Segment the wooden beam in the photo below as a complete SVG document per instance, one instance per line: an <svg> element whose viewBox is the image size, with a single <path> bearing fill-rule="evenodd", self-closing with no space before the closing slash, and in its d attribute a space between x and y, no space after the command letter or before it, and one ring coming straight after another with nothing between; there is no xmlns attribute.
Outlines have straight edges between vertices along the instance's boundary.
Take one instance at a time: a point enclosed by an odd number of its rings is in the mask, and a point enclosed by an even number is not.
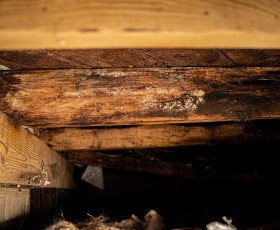
<svg viewBox="0 0 280 230"><path fill-rule="evenodd" d="M0 70L12 70L67 69L80 68L78 69L99 68L103 68L136 67L140 68L153 67L214 67L258 67L273 66L278 67L280 62L280 50L248 49L219 50L215 49L88 49L86 50L36 50L14 51L0 51Z"/></svg>
<svg viewBox="0 0 280 230"><path fill-rule="evenodd" d="M71 70L29 71L20 72L12 71L4 71L0 76L0 109L11 117L28 126L42 126L107 125L142 124L169 123L235 121L262 119L280 119L280 82L279 67L267 67L265 68L174 68L128 69Z"/></svg>
<svg viewBox="0 0 280 230"><path fill-rule="evenodd" d="M53 149L58 151L83 150L125 149L146 148L189 146L207 146L231 144L235 144L258 143L263 142L268 143L280 141L280 120L273 120L271 121L264 121L240 123L205 124L183 125L185 124L162 125L130 126L125 126L117 127L113 126L101 127L82 127L60 128L51 128L41 129L39 137Z"/></svg>
<svg viewBox="0 0 280 230"><path fill-rule="evenodd" d="M196 180L221 181L228 181L236 183L253 184L271 183L276 178L260 175L254 175L255 172L249 172L245 173L241 171L237 171L238 166L236 165L235 171L231 169L229 162L223 162L221 157L220 162L214 162L218 165L213 165L213 160L202 160L201 153L195 158L191 156L191 151L187 150L183 150L179 151L175 149L144 149L140 150L129 150L107 151L71 151L63 152L63 154L69 162L80 164L97 166L107 168L116 169L154 174L177 177ZM226 169L224 164L228 166Z"/></svg>
<svg viewBox="0 0 280 230"><path fill-rule="evenodd" d="M226 48L280 48L280 22L279 18L280 6L279 1L255 0L240 1L234 0L226 0L222 1L216 0L207 1L199 0L195 1L189 0L184 1L176 0L171 1L166 0L120 1L106 0L92 1L88 0L78 1L68 1L66 5L63 1L23 1L18 0L14 1L0 1L0 20L0 49L31 49L54 48L88 48L145 47L157 47Z"/></svg>
<svg viewBox="0 0 280 230"><path fill-rule="evenodd" d="M19 125L14 123L4 114L0 111L0 184L11 184L46 187L56 187L67 188L72 186L71 167L62 156L54 152L45 144L36 137Z"/></svg>

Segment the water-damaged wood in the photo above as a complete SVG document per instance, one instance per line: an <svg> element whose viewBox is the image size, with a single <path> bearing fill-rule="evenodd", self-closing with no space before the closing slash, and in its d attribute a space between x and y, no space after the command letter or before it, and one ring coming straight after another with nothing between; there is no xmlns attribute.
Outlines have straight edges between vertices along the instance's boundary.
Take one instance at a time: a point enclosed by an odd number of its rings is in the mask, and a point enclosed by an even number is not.
<svg viewBox="0 0 280 230"><path fill-rule="evenodd" d="M265 68L180 68L118 69L74 70L26 71L25 72L9 71L2 72L0 80L0 106L1 110L24 125L35 126L54 126L93 125L149 124L154 123L210 122L225 121L236 121L260 119L280 119L280 69L276 67L267 67Z"/></svg>
<svg viewBox="0 0 280 230"><path fill-rule="evenodd" d="M184 124L162 125L125 126L86 127L52 128L40 129L39 138L49 145L52 149L60 151L79 150L89 150L145 148L169 147L182 146L210 146L232 144L259 143L274 143L280 140L280 120L273 120L269 121L256 121L237 123L222 123L196 124L188 125Z"/></svg>
<svg viewBox="0 0 280 230"><path fill-rule="evenodd" d="M22 127L14 123L4 114L0 111L0 184L9 184L33 186L46 187L55 187L68 188L72 186L72 174L71 176L72 169L71 165L59 154L50 149L48 146Z"/></svg>

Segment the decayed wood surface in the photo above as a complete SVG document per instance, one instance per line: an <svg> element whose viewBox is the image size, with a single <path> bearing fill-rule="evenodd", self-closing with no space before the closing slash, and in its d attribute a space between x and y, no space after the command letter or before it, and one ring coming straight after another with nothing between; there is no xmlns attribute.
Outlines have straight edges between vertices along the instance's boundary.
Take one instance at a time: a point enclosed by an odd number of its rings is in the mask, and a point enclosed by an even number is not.
<svg viewBox="0 0 280 230"><path fill-rule="evenodd" d="M254 173L246 173L237 170L237 163L235 166L236 168L232 169L231 166L235 163L225 162L218 158L213 157L206 160L201 156L201 152L198 151L197 157L189 156L192 152L192 150L188 150L164 149L145 149L141 150L130 150L96 151L68 151L63 153L67 160L73 163L96 166L100 167L148 173L169 176L180 177L188 179L201 180L208 180L223 181L227 180L233 182L249 184L262 183L270 183L274 178L261 175L254 175ZM210 156L211 151L207 150ZM246 168L250 168L251 165Z"/></svg>
<svg viewBox="0 0 280 230"><path fill-rule="evenodd" d="M280 50L267 50L261 49L253 50L239 49L229 50L207 49L90 49L88 50L37 50L15 51L0 51L0 70L18 70L51 69L69 69L78 68L82 69L93 68L108 68L131 67L138 67L142 68L147 67L255 67L274 66L278 67L280 64Z"/></svg>
<svg viewBox="0 0 280 230"><path fill-rule="evenodd" d="M72 186L71 166L61 155L51 150L48 146L22 127L14 123L4 114L0 111L0 184L14 184L47 187L57 187L66 188Z"/></svg>
<svg viewBox="0 0 280 230"><path fill-rule="evenodd" d="M280 81L279 68L167 68L133 69L73 70L35 71L18 72L14 71L4 71L0 76L0 109L12 118L20 121L23 125L36 126L106 125L165 123L234 121L261 119L278 119L280 115Z"/></svg>
<svg viewBox="0 0 280 230"><path fill-rule="evenodd" d="M234 48L280 48L280 22L279 18L280 4L278 0L248 0L244 1L230 0L212 0L208 1L200 0L195 1L189 0L182 1L178 0L160 0L126 1L104 0L94 1L86 0L65 2L52 0L47 2L43 1L0 1L0 20L0 49L24 49L63 48L140 47L187 47L201 48L206 47L211 48L215 47Z"/></svg>
<svg viewBox="0 0 280 230"><path fill-rule="evenodd" d="M186 125L181 124L165 125L126 126L117 127L113 126L109 127L83 127L59 128L41 129L39 138L49 145L52 149L60 151L77 150L83 150L122 149L149 148L164 147L214 145L255 143L266 142L276 142L280 140L280 121L274 120L270 122L264 121L253 122L224 124Z"/></svg>

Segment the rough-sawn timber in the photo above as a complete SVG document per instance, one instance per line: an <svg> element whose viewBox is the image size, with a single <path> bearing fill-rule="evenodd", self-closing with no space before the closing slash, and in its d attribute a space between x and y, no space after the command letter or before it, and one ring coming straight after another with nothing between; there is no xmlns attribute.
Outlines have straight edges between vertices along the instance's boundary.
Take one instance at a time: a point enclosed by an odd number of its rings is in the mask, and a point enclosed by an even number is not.
<svg viewBox="0 0 280 230"><path fill-rule="evenodd" d="M232 144L265 143L277 143L280 139L280 120L271 120L267 121L264 120L260 121L241 122L227 123L214 123L192 124L177 124L155 125L125 126L84 127L52 128L46 128L40 129L39 138L49 145L53 149L57 151L82 150L126 149L149 148L188 146L210 146Z"/></svg>
<svg viewBox="0 0 280 230"><path fill-rule="evenodd" d="M73 186L72 173L72 166L59 154L50 149L47 145L21 126L15 123L0 111L0 184L6 184L32 186L46 187L69 188Z"/></svg>
<svg viewBox="0 0 280 230"><path fill-rule="evenodd" d="M160 123L206 122L252 120L257 119L280 119L280 67L267 67L265 68L161 68L139 69L124 68L118 69L65 70L31 71L18 72L14 71L3 71L0 77L0 109L11 117L25 125L36 126L53 126L103 125L143 124Z"/></svg>

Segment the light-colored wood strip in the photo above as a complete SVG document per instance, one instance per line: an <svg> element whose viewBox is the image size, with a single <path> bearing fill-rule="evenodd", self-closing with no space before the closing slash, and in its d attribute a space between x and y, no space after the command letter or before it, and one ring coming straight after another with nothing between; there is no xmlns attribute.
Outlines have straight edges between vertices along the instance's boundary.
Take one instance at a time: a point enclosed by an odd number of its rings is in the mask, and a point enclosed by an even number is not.
<svg viewBox="0 0 280 230"><path fill-rule="evenodd" d="M237 121L263 119L280 119L280 76L278 67L265 68L180 68L124 69L71 70L39 71L26 71L22 72L6 71L0 75L0 109L12 118L20 121L23 125L32 126L46 126L53 127L91 125L117 125L140 124L212 122L227 121Z"/></svg>
<svg viewBox="0 0 280 230"><path fill-rule="evenodd" d="M66 128L41 129L39 137L53 149L58 151L81 150L94 150L117 149L153 148L164 147L193 146L206 146L232 144L242 144L266 142L275 142L280 140L280 122L274 120L270 122L255 122L224 124L191 125L176 124L172 125L158 125L109 127L89 127L77 128L79 127Z"/></svg>
<svg viewBox="0 0 280 230"><path fill-rule="evenodd" d="M51 187L68 188L72 186L72 174L71 176L72 169L71 165L59 154L51 150L48 146L22 127L14 123L4 114L0 111L0 184L10 184L25 185L47 187Z"/></svg>
<svg viewBox="0 0 280 230"><path fill-rule="evenodd" d="M25 189L11 188L5 188L1 187L0 190L0 224L2 224L6 221L11 220L17 218L23 218L29 215L30 213L30 189L24 188Z"/></svg>
<svg viewBox="0 0 280 230"><path fill-rule="evenodd" d="M230 0L221 1L217 0L198 0L194 1L190 0L152 0L134 1L98 0L94 1L86 0L77 1L69 0L66 5L64 1L23 1L18 0L14 1L0 1L0 20L0 49L30 49L53 48L84 48L149 47L153 48L158 47L223 48L280 48L280 22L279 18L280 4L278 0L248 0L244 1Z"/></svg>

